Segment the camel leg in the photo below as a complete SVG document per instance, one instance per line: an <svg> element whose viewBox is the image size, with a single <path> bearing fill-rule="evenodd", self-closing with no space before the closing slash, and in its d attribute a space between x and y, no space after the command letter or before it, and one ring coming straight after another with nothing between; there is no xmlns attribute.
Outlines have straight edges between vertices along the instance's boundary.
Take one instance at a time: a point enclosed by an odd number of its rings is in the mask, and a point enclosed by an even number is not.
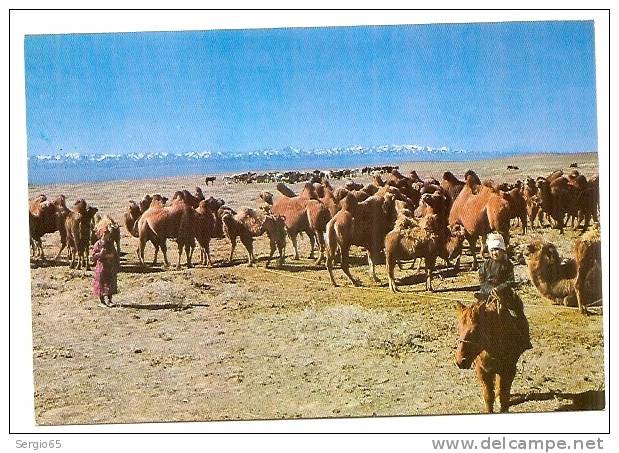
<svg viewBox="0 0 619 453"><path fill-rule="evenodd" d="M278 267L280 267L284 264L285 258L285 249L286 243L285 238L281 238L284 240L278 240L277 245L279 256L278 263Z"/></svg>
<svg viewBox="0 0 619 453"><path fill-rule="evenodd" d="M212 262L210 254L210 241L207 240L205 244L205 249L206 263L208 266L212 266Z"/></svg>
<svg viewBox="0 0 619 453"><path fill-rule="evenodd" d="M289 234L293 247L294 251L294 258L295 260L299 260L299 256L297 240L297 235L295 234Z"/></svg>
<svg viewBox="0 0 619 453"><path fill-rule="evenodd" d="M253 252L253 240L250 236L249 238L245 238L241 237L241 241L246 249L248 260L247 266L250 267L253 265L255 260Z"/></svg>
<svg viewBox="0 0 619 453"><path fill-rule="evenodd" d="M584 283L586 273L580 271L580 265L579 267L574 284L577 303L580 313L587 315L589 314L587 308L583 299L582 290Z"/></svg>
<svg viewBox="0 0 619 453"><path fill-rule="evenodd" d="M380 281L376 275L375 268L375 263L378 259L379 258L369 251L367 253L368 264L369 266L369 274L370 276L375 282L380 283Z"/></svg>
<svg viewBox="0 0 619 453"><path fill-rule="evenodd" d="M316 239L313 233L314 232L309 232L308 235L309 241L310 239L310 244L311 250L310 254L308 258L311 259L315 259L315 247Z"/></svg>
<svg viewBox="0 0 619 453"><path fill-rule="evenodd" d="M70 267L70 268L74 269L76 265L75 260L75 256L74 251L72 246L69 246Z"/></svg>
<svg viewBox="0 0 619 453"><path fill-rule="evenodd" d="M522 229L522 233L523 235L526 234L527 227L528 221L526 214L520 217L522 218L520 218Z"/></svg>
<svg viewBox="0 0 619 453"><path fill-rule="evenodd" d="M266 267L268 268L272 259L276 249L276 245L274 240L270 238L270 252L269 256L267 260ZM281 257L281 252L280 255Z"/></svg>
<svg viewBox="0 0 619 453"><path fill-rule="evenodd" d="M322 232L318 231L316 234L316 236L319 248L319 257L314 263L319 264L324 260L325 256L325 240L324 236Z"/></svg>
<svg viewBox="0 0 619 453"><path fill-rule="evenodd" d="M591 217L591 212L587 211L583 214L584 220L583 232L588 230L590 225Z"/></svg>
<svg viewBox="0 0 619 453"><path fill-rule="evenodd" d="M231 236L230 238L231 244L231 248L229 258L229 263L232 263L234 252L236 245L236 236Z"/></svg>
<svg viewBox="0 0 619 453"><path fill-rule="evenodd" d="M176 268L178 270L182 269L181 268L181 258L183 251L184 247L185 246L180 243L178 245L178 258Z"/></svg>
<svg viewBox="0 0 619 453"><path fill-rule="evenodd" d="M341 267L346 276L347 276L354 286L360 286L361 282L353 277L350 272L349 267L349 252L350 246L341 246Z"/></svg>
<svg viewBox="0 0 619 453"><path fill-rule="evenodd" d="M515 369L503 372L497 375L497 390L499 394L500 412L504 413L508 412L510 404L511 387L516 371Z"/></svg>
<svg viewBox="0 0 619 453"><path fill-rule="evenodd" d="M480 249L479 253L480 259L483 263L484 260L484 255L483 255L485 244L486 246L487 238L487 234L482 234L481 237Z"/></svg>
<svg viewBox="0 0 619 453"><path fill-rule="evenodd" d="M400 266L400 261L393 258L392 254L387 254L386 259L388 274L388 279L389 287L392 292L395 292L399 291L396 284L394 274L396 261ZM401 271L401 265L400 268Z"/></svg>
<svg viewBox="0 0 619 453"><path fill-rule="evenodd" d="M140 262L143 267L145 265L144 258L144 253L146 242L146 238L140 236L139 240L140 242L137 250L137 254Z"/></svg>
<svg viewBox="0 0 619 453"><path fill-rule="evenodd" d="M160 248L159 244L153 244L155 248L153 262L152 264L155 265L157 264L158 258L158 253ZM142 251L142 261L144 261L144 254Z"/></svg>
<svg viewBox="0 0 619 453"><path fill-rule="evenodd" d="M333 285L333 286L338 287L338 285L335 280L333 272L333 266L334 258L333 254L327 252L326 263L327 271L328 269L330 279Z"/></svg>
<svg viewBox="0 0 619 453"><path fill-rule="evenodd" d="M187 267L189 268L193 268L192 259L193 252L195 248L195 242L193 242L189 244L185 244L185 253L187 261Z"/></svg>
<svg viewBox="0 0 619 453"><path fill-rule="evenodd" d="M495 398L494 384L495 378L495 374L484 371L480 366L476 366L476 373L479 379L482 386L482 393L485 404L485 408L487 413L493 413L493 410Z"/></svg>
<svg viewBox="0 0 619 453"><path fill-rule="evenodd" d="M165 239L163 239L160 244L160 246L164 259L164 265L167 267L171 266L170 265L167 256L167 245Z"/></svg>
<svg viewBox="0 0 619 453"><path fill-rule="evenodd" d="M43 249L42 243L42 239L40 238L36 240L35 241L35 249L36 255L42 260L40 261L44 261L46 260Z"/></svg>
<svg viewBox="0 0 619 453"><path fill-rule="evenodd" d="M478 237L475 235L467 235L467 240L469 243L470 254L474 257L473 258L472 270L477 270L478 268L478 263L476 249L476 245Z"/></svg>
<svg viewBox="0 0 619 453"><path fill-rule="evenodd" d="M426 281L426 291L428 291L433 292L432 281L432 275L435 265L436 258L434 257L427 257L423 260L425 261Z"/></svg>
<svg viewBox="0 0 619 453"><path fill-rule="evenodd" d="M196 246L194 244L190 246L190 253L189 258L192 262L193 260L193 255L195 251Z"/></svg>
<svg viewBox="0 0 619 453"><path fill-rule="evenodd" d="M53 260L56 261L59 259L62 252L65 249L66 245L66 241L65 243L61 243L61 246L59 250L55 256ZM40 244L41 250L42 259L45 260L42 250L42 243Z"/></svg>

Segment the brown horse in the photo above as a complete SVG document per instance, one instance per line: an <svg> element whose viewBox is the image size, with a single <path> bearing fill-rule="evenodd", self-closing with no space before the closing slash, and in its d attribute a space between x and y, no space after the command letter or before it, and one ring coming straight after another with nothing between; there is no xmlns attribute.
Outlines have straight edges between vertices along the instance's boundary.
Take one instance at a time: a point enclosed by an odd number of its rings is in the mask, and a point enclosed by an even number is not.
<svg viewBox="0 0 619 453"><path fill-rule="evenodd" d="M502 294L498 297L491 297L486 301L473 304L467 307L458 302L456 306L458 314L458 332L457 349L455 354L457 366L461 369L469 369L474 362L476 374L481 382L486 411L492 414L496 395L499 399L501 412L507 412L509 407L511 386L516 372L516 365L523 350L516 338L522 334L522 320L518 320L515 316L515 310L508 301L513 301L516 297L510 288L509 295Z"/></svg>

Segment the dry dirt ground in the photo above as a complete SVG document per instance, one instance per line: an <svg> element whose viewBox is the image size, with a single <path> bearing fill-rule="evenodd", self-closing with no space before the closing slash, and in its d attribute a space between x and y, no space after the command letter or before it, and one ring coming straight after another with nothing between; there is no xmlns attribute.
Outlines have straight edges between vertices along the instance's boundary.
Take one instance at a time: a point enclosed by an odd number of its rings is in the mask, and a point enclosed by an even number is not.
<svg viewBox="0 0 619 453"><path fill-rule="evenodd" d="M244 248L239 244L233 266L224 263L230 246L223 239L211 242L215 265L177 271L155 266L139 267L135 250L138 242L123 229L121 271L119 278L118 308L102 308L91 294L92 273L68 269L66 260L52 265L31 264L33 328L34 408L37 423L45 425L136 422L479 413L483 410L480 388L472 370L460 370L454 365L455 331L454 301L470 302L477 275L467 269L472 257L463 257L464 271L457 276L445 269L435 280L436 294L426 293L414 270L397 271L397 278L403 278L402 294L388 292L385 265L377 266L382 285L371 283L362 250L353 247L353 274L363 279L362 289L349 286L338 268L335 276L344 287L332 288L326 270L307 259L309 248L306 236L300 241L303 259L295 261L289 256L282 270L265 269L266 238L257 239L258 267L246 268ZM533 349L522 354L513 388L513 412L600 409L604 406L603 327L601 312L585 318L575 310L554 306L541 298L527 281L525 265L517 265L516 272L522 283L519 289L531 327ZM128 200L141 198L144 193L160 193L170 196L176 189L203 186L206 194L224 198L231 207L254 206L260 190L275 190L271 184L223 185L220 177L214 186L204 187L202 176L165 179L30 187L30 195L64 193L69 201L82 197L120 222ZM460 177L467 168L474 168L483 179L508 180L547 174L576 160L585 176L598 171L595 154L563 156L547 155L468 163L407 163L401 165L403 172L415 168L422 177L440 177L447 168ZM513 242L522 243L537 234L557 244L562 254L569 256L576 234L568 229L563 237L549 228L523 236L513 227ZM57 233L44 238L47 257L56 253L60 241ZM176 244L169 243L169 259L176 260ZM506 164L517 164L521 170L507 173ZM152 247L146 253L152 259Z"/></svg>

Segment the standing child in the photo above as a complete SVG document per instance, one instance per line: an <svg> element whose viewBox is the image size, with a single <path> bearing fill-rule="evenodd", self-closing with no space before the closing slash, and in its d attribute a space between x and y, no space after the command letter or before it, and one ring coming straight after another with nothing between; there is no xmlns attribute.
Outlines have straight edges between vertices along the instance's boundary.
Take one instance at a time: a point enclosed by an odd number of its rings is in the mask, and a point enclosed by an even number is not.
<svg viewBox="0 0 619 453"><path fill-rule="evenodd" d="M112 295L117 293L117 276L119 265L119 257L112 240L110 230L108 224L104 224L97 227L97 234L100 239L94 244L91 254L91 256L95 263L94 279L93 284L93 294L99 297L101 304L109 307L113 306L112 299Z"/></svg>

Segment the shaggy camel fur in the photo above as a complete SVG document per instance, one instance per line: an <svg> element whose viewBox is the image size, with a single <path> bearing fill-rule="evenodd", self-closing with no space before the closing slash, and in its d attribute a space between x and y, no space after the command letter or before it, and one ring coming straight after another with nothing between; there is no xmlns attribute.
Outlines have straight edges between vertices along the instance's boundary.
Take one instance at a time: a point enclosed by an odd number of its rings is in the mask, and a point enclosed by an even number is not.
<svg viewBox="0 0 619 453"><path fill-rule="evenodd" d="M551 243L540 241L534 241L528 244L525 253L529 275L533 284L542 295L554 303L572 307L578 307L585 314L587 305L597 302L602 297L601 250L598 231L594 229L582 235L575 245L575 260L568 260L562 261L555 246Z"/></svg>
<svg viewBox="0 0 619 453"><path fill-rule="evenodd" d="M333 264L338 247L341 253L341 266L343 271L352 283L356 286L360 285L359 281L352 276L349 270L349 253L351 245L355 245L366 248L370 274L374 281L379 281L375 273L375 265L379 260L381 252L384 248L385 235L392 229L396 219L395 202L395 196L389 189L380 191L363 202L358 202L352 194L348 194L341 203L341 210L327 223L327 260L326 265L333 285L338 287L333 274Z"/></svg>
<svg viewBox="0 0 619 453"><path fill-rule="evenodd" d="M164 206L167 198L157 194L153 196L146 194L139 203L139 204L132 200L129 200L129 204L124 215L125 226L129 233L135 238L139 238L138 221L142 214L149 208L153 198L158 199ZM155 249L153 263L151 264L156 265L160 244L159 239L153 235L150 235L149 240L153 245ZM140 250L138 246L137 253L139 258Z"/></svg>
<svg viewBox="0 0 619 453"><path fill-rule="evenodd" d="M398 260L424 258L425 263L426 281L426 291L433 291L432 286L432 274L439 251L440 245L440 229L437 215L429 215L424 217L420 220L418 225L410 227L401 227L403 221L397 222L399 227L395 228L386 235L384 244L386 261L389 281L389 288L394 292L398 291L394 276L394 272L395 266Z"/></svg>
<svg viewBox="0 0 619 453"><path fill-rule="evenodd" d="M91 268L88 254L90 242L91 226L93 218L98 210L94 207L88 206L84 199L80 199L75 202L73 209L67 215L65 221L65 226L67 234L67 247L69 251L70 261L70 267L80 269L83 267L87 270Z"/></svg>
<svg viewBox="0 0 619 453"><path fill-rule="evenodd" d="M54 258L54 262L58 259L67 242L65 220L70 211L66 206L64 195L59 195L55 200L51 201L44 195L40 195L34 199L29 201L29 221L31 244L33 251L33 258L40 258L43 262L46 259L43 251L42 238L45 234L52 233L58 231L60 235L61 242L61 246Z"/></svg>
<svg viewBox="0 0 619 453"><path fill-rule="evenodd" d="M542 202L540 194L538 192L538 188L534 179L527 177L523 185L522 194L526 204L527 216L530 222L530 228L535 229L535 221L537 220L540 227L542 226L541 211Z"/></svg>
<svg viewBox="0 0 619 453"><path fill-rule="evenodd" d="M311 248L310 259L314 259L315 240L319 245L319 256L316 262L321 262L324 258L324 234L327 223L331 217L329 211L325 205L320 201L315 193L315 189L312 184L307 183L302 193L298 196L289 197L285 196L278 197L274 202L272 208L272 214L283 217L288 235L292 243L294 251L294 259L299 260L297 240L297 236L300 232L304 232L309 236Z"/></svg>
<svg viewBox="0 0 619 453"><path fill-rule="evenodd" d="M440 185L447 197L448 203L448 211L451 210L451 207L465 184L464 181L460 181L454 176L452 172L448 171L443 174L443 178Z"/></svg>
<svg viewBox="0 0 619 453"><path fill-rule="evenodd" d="M147 241L155 239L159 244L164 257L164 264L168 266L166 238L175 238L178 245L178 254L177 269L181 268L181 257L184 250L186 255L187 266L192 268L191 257L192 250L195 246L194 237L194 210L181 199L177 197L168 208L159 200L153 199L150 206L138 220L138 231L140 242L138 253L140 261L144 266L144 249Z"/></svg>
<svg viewBox="0 0 619 453"><path fill-rule="evenodd" d="M510 220L516 218L520 220L522 230L522 234L526 234L526 229L528 221L527 218L527 203L522 192L517 186L501 193L503 197L509 204L509 214Z"/></svg>
<svg viewBox="0 0 619 453"><path fill-rule="evenodd" d="M108 227L110 234L111 239L115 244L118 255L119 257L121 252L120 243L121 236L120 231L120 226L111 218L107 215L100 215L98 212L93 218L91 229L92 230L91 237L91 246L100 238L98 235L104 225Z"/></svg>
<svg viewBox="0 0 619 453"><path fill-rule="evenodd" d="M586 315L588 305L602 300L602 279L601 256L601 241L599 229L595 228L584 233L577 239L574 249L574 254L578 269L574 284L579 310Z"/></svg>
<svg viewBox="0 0 619 453"><path fill-rule="evenodd" d="M599 202L599 196L595 186L588 181L584 175L576 173L575 175L570 175L570 179L569 184L576 193L575 197L575 203L568 208L568 213L572 218L573 230L577 230L584 219L583 231L589 228L592 216L595 222L597 219L597 206Z"/></svg>
<svg viewBox="0 0 619 453"><path fill-rule="evenodd" d="M270 240L271 251L267 263L267 268L277 247L280 255L278 262L279 266L283 265L285 249L285 223L283 217L267 214L263 211L245 207L242 207L236 215L228 213L224 214L222 218L224 225L224 230L226 237L231 241L231 248L229 260L231 263L234 252L237 238L239 238L246 249L248 257L248 266L255 264L255 257L253 251L253 238L262 235L265 231Z"/></svg>
<svg viewBox="0 0 619 453"><path fill-rule="evenodd" d="M435 251L437 256L442 258L449 267L451 260L456 259L455 267L456 271L459 269L460 261L460 257L465 236L464 228L458 224L447 226L447 205L448 201L446 197L437 191L435 194L425 194L422 198L422 215L424 219L430 216L435 216L436 220L432 222L433 231L429 232L438 236L438 247ZM398 213L393 231L399 230L404 232L424 226L417 223L409 209L402 209L403 203L396 200L396 211ZM419 272L421 264L421 259L420 259L417 266L417 272ZM396 260L401 270L399 260L405 257L398 257ZM414 259L421 258L422 255L416 255Z"/></svg>
<svg viewBox="0 0 619 453"><path fill-rule="evenodd" d="M449 215L449 225L459 224L463 225L473 258L473 269L477 269L478 263L475 249L477 240L481 235L483 243L488 233L494 230L502 234L506 245L509 244L509 203L489 184L477 185L474 177L470 175L467 179L466 184L454 202Z"/></svg>
<svg viewBox="0 0 619 453"><path fill-rule="evenodd" d="M195 209L193 227L194 225L194 236L200 247L200 264L212 266L212 262L210 254L210 241L213 236L215 225L217 220L216 213L210 209L206 200L200 200L198 207Z"/></svg>

